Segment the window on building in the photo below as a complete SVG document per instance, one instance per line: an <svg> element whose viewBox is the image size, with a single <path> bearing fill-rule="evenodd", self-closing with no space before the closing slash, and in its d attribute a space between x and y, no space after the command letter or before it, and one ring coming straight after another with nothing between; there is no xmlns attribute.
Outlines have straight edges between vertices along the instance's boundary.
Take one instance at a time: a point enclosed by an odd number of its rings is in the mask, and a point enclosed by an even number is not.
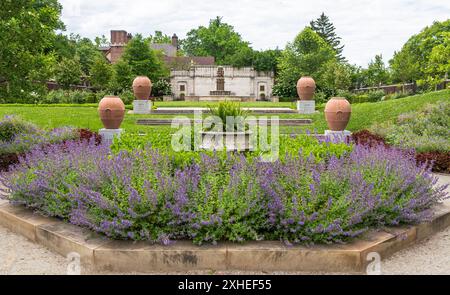
<svg viewBox="0 0 450 295"><path fill-rule="evenodd" d="M260 91L265 91L265 85L260 85Z"/></svg>
<svg viewBox="0 0 450 295"><path fill-rule="evenodd" d="M183 91L181 92L185 91L185 85L180 85L180 91Z"/></svg>

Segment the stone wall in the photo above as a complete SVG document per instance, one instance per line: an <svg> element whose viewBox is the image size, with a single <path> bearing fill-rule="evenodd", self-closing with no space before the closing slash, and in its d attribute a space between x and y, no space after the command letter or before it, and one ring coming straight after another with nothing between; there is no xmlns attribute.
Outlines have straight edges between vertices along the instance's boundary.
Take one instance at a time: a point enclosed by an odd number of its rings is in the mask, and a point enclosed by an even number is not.
<svg viewBox="0 0 450 295"><path fill-rule="evenodd" d="M240 68L241 69L224 66L225 91L230 91L232 96L247 97L252 100L261 98L270 100L272 97L272 90L274 83L273 73L256 72L252 67ZM217 86L217 73L219 66L194 66L187 70L183 70L179 71L175 70L171 71L171 78L172 90L176 98L191 96L196 97L209 97L212 91L216 90Z"/></svg>

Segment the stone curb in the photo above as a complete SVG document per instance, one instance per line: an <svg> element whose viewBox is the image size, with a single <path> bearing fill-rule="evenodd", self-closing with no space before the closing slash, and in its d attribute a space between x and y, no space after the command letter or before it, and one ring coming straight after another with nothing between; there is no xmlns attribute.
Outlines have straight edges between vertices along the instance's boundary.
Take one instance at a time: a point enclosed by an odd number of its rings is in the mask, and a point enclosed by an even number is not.
<svg viewBox="0 0 450 295"><path fill-rule="evenodd" d="M179 241L170 246L153 245L147 242L114 241L88 230L51 218L42 217L23 207L14 206L0 201L0 224L9 229L64 256L74 252L81 256L81 261L98 270L120 272L150 272L207 270L272 271L335 272L360 273L365 271L368 264L367 257L369 253L376 252L384 259L399 251L416 243L445 228L450 225L450 204L442 204L437 207L434 219L430 222L415 226L387 228L382 231L374 231L349 244L343 245L319 245L311 247L296 246L288 247L279 242L251 242L243 244L221 243L216 246L197 246L188 241Z"/></svg>

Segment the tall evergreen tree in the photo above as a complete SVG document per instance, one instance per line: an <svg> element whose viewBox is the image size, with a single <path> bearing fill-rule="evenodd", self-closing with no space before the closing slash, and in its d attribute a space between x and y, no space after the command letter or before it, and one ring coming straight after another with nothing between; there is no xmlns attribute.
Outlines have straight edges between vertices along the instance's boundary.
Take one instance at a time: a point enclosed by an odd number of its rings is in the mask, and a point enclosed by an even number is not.
<svg viewBox="0 0 450 295"><path fill-rule="evenodd" d="M335 50L337 59L340 61L345 61L345 56L344 58L342 54L344 46L345 45L341 45L341 38L337 36L335 32L335 28L333 24L330 20L323 12L320 17L315 20L310 22L311 28L321 37Z"/></svg>

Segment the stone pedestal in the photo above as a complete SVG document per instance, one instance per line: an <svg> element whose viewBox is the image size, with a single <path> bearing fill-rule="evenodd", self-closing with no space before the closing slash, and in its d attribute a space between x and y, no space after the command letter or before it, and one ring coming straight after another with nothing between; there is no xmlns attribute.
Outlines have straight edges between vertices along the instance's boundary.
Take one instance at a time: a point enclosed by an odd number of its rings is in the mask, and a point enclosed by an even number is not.
<svg viewBox="0 0 450 295"><path fill-rule="evenodd" d="M151 100L137 100L133 101L133 114L150 114L152 110L152 105L153 105Z"/></svg>
<svg viewBox="0 0 450 295"><path fill-rule="evenodd" d="M115 137L120 137L120 136L123 131L123 129L100 129L99 131L99 135L101 136L103 141L111 143Z"/></svg>
<svg viewBox="0 0 450 295"><path fill-rule="evenodd" d="M301 114L311 114L315 113L315 101L313 100L305 100L301 101L297 101L297 111Z"/></svg>
<svg viewBox="0 0 450 295"><path fill-rule="evenodd" d="M212 131L208 132L204 131L206 132L201 132L202 142L200 148L203 149L212 151L216 150L221 151L225 149L228 151L254 151L254 146L252 140L252 132L214 132Z"/></svg>
<svg viewBox="0 0 450 295"><path fill-rule="evenodd" d="M338 131L326 130L325 132L325 136L329 138L331 141L336 142L349 142L351 134L352 134L351 132L346 130L344 131Z"/></svg>

